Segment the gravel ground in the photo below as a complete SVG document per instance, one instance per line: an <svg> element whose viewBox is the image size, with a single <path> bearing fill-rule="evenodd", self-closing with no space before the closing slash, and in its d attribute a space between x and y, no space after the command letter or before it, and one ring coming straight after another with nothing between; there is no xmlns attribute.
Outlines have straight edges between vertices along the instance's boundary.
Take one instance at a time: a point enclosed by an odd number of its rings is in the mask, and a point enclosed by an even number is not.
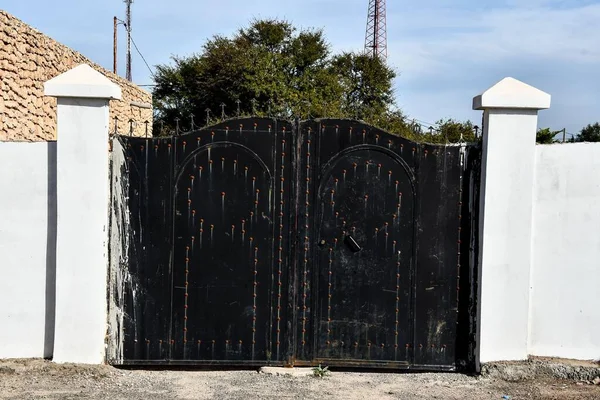
<svg viewBox="0 0 600 400"><path fill-rule="evenodd" d="M533 379L522 376L516 380L506 380L498 369L494 369L495 373L480 377L449 373L390 373L334 372L322 379L309 376L290 377L247 371L126 370L103 366L59 365L40 360L0 360L0 399L158 399L342 399L346 400L359 399L502 399L505 395L513 399L600 399L600 386L587 381L561 380L547 376L537 376Z"/></svg>

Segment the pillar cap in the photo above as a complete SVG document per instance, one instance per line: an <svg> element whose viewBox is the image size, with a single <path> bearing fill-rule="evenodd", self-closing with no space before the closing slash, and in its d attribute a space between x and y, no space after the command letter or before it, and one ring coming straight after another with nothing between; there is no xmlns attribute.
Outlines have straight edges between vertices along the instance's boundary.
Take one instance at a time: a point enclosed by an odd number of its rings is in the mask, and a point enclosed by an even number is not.
<svg viewBox="0 0 600 400"><path fill-rule="evenodd" d="M550 108L551 99L551 95L511 77L507 77L502 80L481 94L473 98L473 110L498 109L527 109L540 110Z"/></svg>
<svg viewBox="0 0 600 400"><path fill-rule="evenodd" d="M86 64L81 64L72 69L45 82L44 87L44 96L79 98L114 99L121 100L121 88L102 74Z"/></svg>

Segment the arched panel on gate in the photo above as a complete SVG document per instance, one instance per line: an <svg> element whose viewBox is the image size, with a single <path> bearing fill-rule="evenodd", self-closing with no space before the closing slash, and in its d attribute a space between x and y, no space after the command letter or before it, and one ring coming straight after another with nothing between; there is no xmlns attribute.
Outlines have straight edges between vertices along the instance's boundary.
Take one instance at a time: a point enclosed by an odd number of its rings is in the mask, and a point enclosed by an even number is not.
<svg viewBox="0 0 600 400"><path fill-rule="evenodd" d="M411 272L414 254L415 181L412 171L399 155L388 149L366 143L346 148L333 156L321 169L322 173L317 194L316 224L320 246L316 251L316 312L316 359L331 359L401 363L408 363L409 358L404 346L411 340L410 305Z"/></svg>
<svg viewBox="0 0 600 400"><path fill-rule="evenodd" d="M189 155L181 165L174 181L174 233L172 337L176 345L171 357L181 360L215 361L224 360L265 360L269 357L271 316L267 313L273 302L269 292L273 253L273 226L274 208L272 195L274 183L269 167L254 151L238 143L217 141L200 147Z"/></svg>

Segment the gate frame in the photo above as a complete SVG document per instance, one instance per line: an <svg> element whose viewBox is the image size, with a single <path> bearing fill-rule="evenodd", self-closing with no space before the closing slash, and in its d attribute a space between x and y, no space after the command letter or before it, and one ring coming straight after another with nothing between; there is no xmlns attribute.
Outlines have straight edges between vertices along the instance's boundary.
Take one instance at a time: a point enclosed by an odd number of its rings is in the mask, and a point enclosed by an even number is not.
<svg viewBox="0 0 600 400"><path fill-rule="evenodd" d="M288 300L293 307L288 307L288 318L293 318L291 334L286 335L287 341L284 346L282 361L274 362L235 360L174 360L168 359L162 360L125 360L117 356L109 359L112 364L120 364L142 365L151 364L180 365L225 365L315 365L320 361L316 356L316 343L313 343L313 360L297 360L297 318L296 289L298 289L298 266L300 242L298 238L299 234L297 220L292 224L292 213L290 213L290 227L294 226L296 230L290 237L290 251L288 257L288 268L290 276L288 280ZM343 121L396 137L414 146L413 151L427 147L437 148L458 147L465 147L465 145L457 144L435 145L419 143L388 133L361 121L351 120L323 119L293 122L286 120L273 119L274 123L283 125L287 124L292 126L294 137L294 147L292 163L292 175L296 177L294 184L295 198L294 196L296 216L298 212L301 179L297 178L302 175L301 151L300 147L304 144L305 134L302 128L311 122L320 126L315 134L322 138L323 121ZM357 362L326 359L330 365L357 366L363 368L382 368L433 370L455 370L459 369L476 370L473 337L472 330L475 326L475 317L473 313L477 307L470 307L468 316L463 318L464 322L469 321L469 335L464 334L464 340L470 343L466 348L462 363L453 365L420 365L415 363L413 350L411 356L406 362L380 361L373 361L368 364ZM311 173L314 179L321 180L321 172L336 159L344 155L362 149L384 150L385 154L400 162L403 169L407 172L414 191L414 198L417 199L419 186L417 176L420 157L415 158L415 173L397 152L385 149L382 145L380 149L374 144L368 143L355 145L342 149L323 165L317 162L320 155L320 144L314 143L315 154L311 161ZM414 344L415 332L416 272L414 264L410 274L410 296L411 302L409 307L410 325L409 336ZM202 131L207 132L217 127L235 122L252 121L254 117L231 119L212 126L170 137L173 143L177 144L179 137L184 138L188 134L198 135ZM175 198L175 190L173 186L175 169L175 164L183 166L190 155L178 162L173 154L170 177L170 202ZM417 237L419 219L412 218L415 222L413 230L413 260L417 261L418 244ZM318 233L315 225L318 212L314 210L311 214L312 225L309 229L314 235ZM413 213L415 217L419 215L420 202L415 201ZM314 205L319 193L314 191L310 196ZM317 250L313 246L310 250L313 261ZM466 181L461 178L463 185L461 191L467 189ZM313 338L316 338L316 323L313 328ZM150 138L138 138L148 144ZM171 265L174 265L174 253L171 253ZM467 292L471 295L476 293L472 288ZM172 320L168 325L171 332L173 326ZM469 273L468 277L477 277L475 273ZM171 220L171 228L175 229L174 220ZM175 212L174 206L172 202L171 212ZM471 225L472 231L476 229L476 225ZM468 165L464 164L462 168L463 172ZM129 140L127 136L122 136L123 140ZM470 271L474 267L468 263ZM458 360L458 347L455 360ZM171 282L170 289L172 294L173 288ZM471 303L477 304L476 298ZM470 259L477 260L477 256ZM458 332L455 339L459 339ZM313 322L317 321L311 316ZM171 281L174 273L171 273ZM476 182L473 186L478 187ZM178 176L183 172L179 171Z"/></svg>

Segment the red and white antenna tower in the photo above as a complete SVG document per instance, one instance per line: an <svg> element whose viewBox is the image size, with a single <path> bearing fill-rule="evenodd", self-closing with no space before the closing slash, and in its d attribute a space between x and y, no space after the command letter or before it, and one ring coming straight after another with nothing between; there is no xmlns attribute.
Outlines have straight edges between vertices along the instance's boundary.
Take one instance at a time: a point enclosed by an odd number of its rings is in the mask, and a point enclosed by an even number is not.
<svg viewBox="0 0 600 400"><path fill-rule="evenodd" d="M374 57L379 57L385 61L387 57L387 39L386 16L386 0L369 0L367 25L365 39L365 53Z"/></svg>

